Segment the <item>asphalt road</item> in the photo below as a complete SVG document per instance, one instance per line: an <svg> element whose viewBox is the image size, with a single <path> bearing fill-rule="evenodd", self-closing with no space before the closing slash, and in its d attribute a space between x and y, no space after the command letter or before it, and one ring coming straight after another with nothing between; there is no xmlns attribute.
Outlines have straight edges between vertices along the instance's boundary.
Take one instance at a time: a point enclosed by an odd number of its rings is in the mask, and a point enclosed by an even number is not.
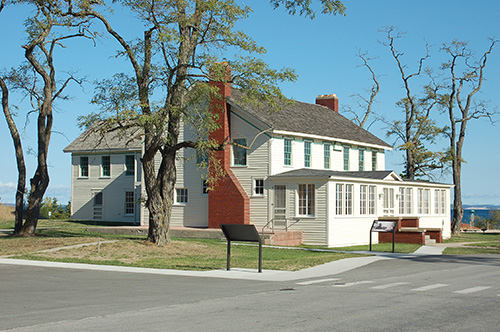
<svg viewBox="0 0 500 332"><path fill-rule="evenodd" d="M500 304L500 255L483 256L428 256L380 260L342 273L284 281L271 281L148 274L0 264L0 330L25 331L289 331L498 331Z"/></svg>

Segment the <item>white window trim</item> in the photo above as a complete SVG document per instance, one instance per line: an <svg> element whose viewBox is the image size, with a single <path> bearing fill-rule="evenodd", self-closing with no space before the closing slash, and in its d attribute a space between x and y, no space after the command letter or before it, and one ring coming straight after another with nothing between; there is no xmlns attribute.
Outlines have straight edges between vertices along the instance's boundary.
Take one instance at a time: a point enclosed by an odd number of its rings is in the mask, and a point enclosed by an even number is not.
<svg viewBox="0 0 500 332"><path fill-rule="evenodd" d="M265 197L265 189L264 178L252 178L252 197L256 197L260 198ZM256 185L256 181L258 180L262 180L262 187L263 193L261 194L257 194L256 191L257 186Z"/></svg>
<svg viewBox="0 0 500 332"><path fill-rule="evenodd" d="M126 154L125 157L124 170L125 176L130 177L135 177L136 169L136 162L135 164L136 159L134 154ZM127 157L130 156L131 156L133 160L133 166L132 171L133 169L133 174L127 174L128 169L127 164Z"/></svg>
<svg viewBox="0 0 500 332"><path fill-rule="evenodd" d="M90 174L90 170L89 157L87 156L79 156L78 171L78 177L76 178L84 179L88 179ZM82 158L86 158L85 157L87 158L87 175L85 176L82 175L82 166L81 162Z"/></svg>
<svg viewBox="0 0 500 332"><path fill-rule="evenodd" d="M247 168L249 163L248 157L249 157L248 149L247 151L245 148L245 164L235 164L235 150L239 147L233 144L232 143L231 154L231 166L237 168ZM234 144L238 140L245 140L245 145L247 144L246 139L247 138L235 138L232 140Z"/></svg>
<svg viewBox="0 0 500 332"><path fill-rule="evenodd" d="M112 171L111 168L111 156L109 155L103 155L101 156L100 167L100 178L107 179L111 178ZM104 175L104 170L103 159L104 157L108 157L109 159L109 175Z"/></svg>
<svg viewBox="0 0 500 332"><path fill-rule="evenodd" d="M135 194L133 190L127 190L123 193L125 193L124 216L134 216L135 214L136 209L135 202ZM131 213L127 213L127 202L126 198L127 192L132 192L133 196L133 211L135 211Z"/></svg>
<svg viewBox="0 0 500 332"><path fill-rule="evenodd" d="M296 217L300 217L302 219L312 219L316 218L317 204L317 191L316 184L312 183L300 183L297 185L296 196ZM306 209L308 210L307 206L307 202L309 195L309 185L313 185L314 187L314 202L313 204L314 214L300 214L300 202L299 185L305 185L306 187Z"/></svg>
<svg viewBox="0 0 500 332"><path fill-rule="evenodd" d="M293 139L289 138L284 138L283 149L283 163L284 167L293 167ZM287 140L290 141L290 164L286 164L285 161L286 160L285 156L286 142Z"/></svg>
<svg viewBox="0 0 500 332"><path fill-rule="evenodd" d="M189 193L188 188L175 188L174 195L174 206L184 206L188 205L189 201ZM178 202L178 196L177 191L179 190L187 190L186 200L188 200L185 202Z"/></svg>

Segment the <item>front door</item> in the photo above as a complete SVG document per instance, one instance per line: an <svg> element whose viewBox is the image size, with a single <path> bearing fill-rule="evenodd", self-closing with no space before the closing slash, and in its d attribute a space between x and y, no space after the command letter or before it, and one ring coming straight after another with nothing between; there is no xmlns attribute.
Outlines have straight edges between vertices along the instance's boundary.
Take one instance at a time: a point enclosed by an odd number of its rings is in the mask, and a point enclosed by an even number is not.
<svg viewBox="0 0 500 332"><path fill-rule="evenodd" d="M287 209L286 205L286 186L284 185L275 185L274 188L274 203L273 220L276 221L285 221Z"/></svg>

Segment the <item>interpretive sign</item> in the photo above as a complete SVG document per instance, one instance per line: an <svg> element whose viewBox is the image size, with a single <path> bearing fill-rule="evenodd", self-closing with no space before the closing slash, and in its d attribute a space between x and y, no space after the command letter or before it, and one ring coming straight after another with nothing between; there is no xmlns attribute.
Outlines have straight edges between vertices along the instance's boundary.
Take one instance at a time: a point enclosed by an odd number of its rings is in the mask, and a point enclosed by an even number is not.
<svg viewBox="0 0 500 332"><path fill-rule="evenodd" d="M372 232L385 232L392 233L393 237L392 238L392 252L394 253L395 236L395 232L397 228L398 222L398 220L375 220L372 225L370 231L370 251L372 251Z"/></svg>
<svg viewBox="0 0 500 332"><path fill-rule="evenodd" d="M228 243L227 250L227 271L231 270L230 269L231 241L254 242L259 243L259 253L258 272L261 273L262 271L262 241L260 236L257 230L254 225L230 224L221 224L220 226L226 238Z"/></svg>
<svg viewBox="0 0 500 332"><path fill-rule="evenodd" d="M397 221L383 221L375 220L373 224L372 225L371 231L374 232L393 232L397 224Z"/></svg>

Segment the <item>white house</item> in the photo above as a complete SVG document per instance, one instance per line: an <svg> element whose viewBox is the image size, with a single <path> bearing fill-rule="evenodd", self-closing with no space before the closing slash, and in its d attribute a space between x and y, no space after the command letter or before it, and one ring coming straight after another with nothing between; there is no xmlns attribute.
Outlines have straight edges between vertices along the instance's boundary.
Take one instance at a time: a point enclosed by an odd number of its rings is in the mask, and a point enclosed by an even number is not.
<svg viewBox="0 0 500 332"><path fill-rule="evenodd" d="M226 97L221 112L220 129L210 135L221 142L228 137L233 144L217 154L227 174L218 184L214 191L208 191L203 176L208 170L196 167L201 157L192 149L183 150L178 160L175 204L172 217L172 226L200 227L218 228L221 223L252 223L259 229L285 223L292 224L290 230L303 230L303 243L333 247L366 244L370 241L370 227L375 219L391 217L400 219L406 235L430 235L439 241L450 236L450 185L419 181L402 180L394 171L385 170L385 151L392 149L389 145L338 113L338 100L335 95L319 96L314 104L295 102L291 104L282 103L280 111L270 113L268 107L244 103L242 92L225 84L215 83ZM101 135L91 127L63 151L72 153L72 219L98 219L144 225L148 223L148 209L139 203L144 196L140 163L142 147L141 136L139 130L130 130L126 133L109 133ZM195 130L186 125L183 130L181 139L195 140ZM379 239L374 232L371 239L376 243Z"/></svg>

